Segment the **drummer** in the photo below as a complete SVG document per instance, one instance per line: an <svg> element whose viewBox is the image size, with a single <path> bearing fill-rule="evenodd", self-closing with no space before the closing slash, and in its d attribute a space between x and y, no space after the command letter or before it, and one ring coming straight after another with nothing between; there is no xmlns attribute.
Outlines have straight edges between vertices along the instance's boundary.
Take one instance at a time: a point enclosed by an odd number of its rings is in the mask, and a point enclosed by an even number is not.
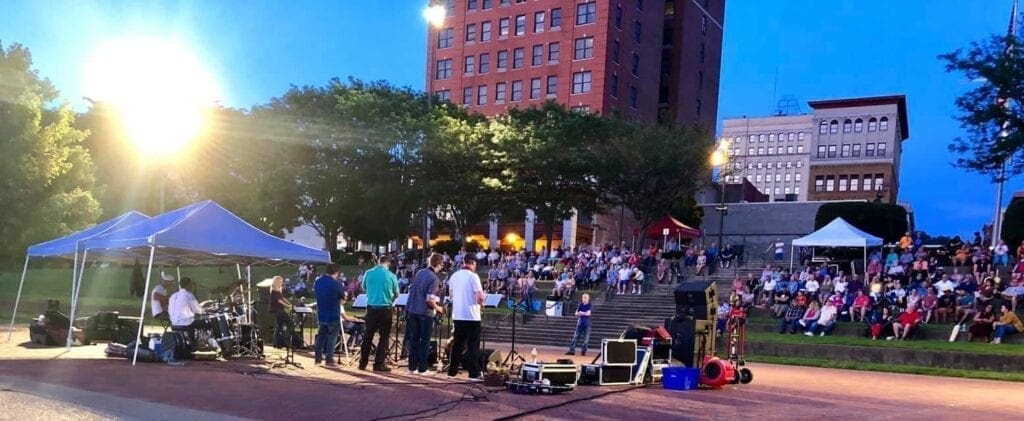
<svg viewBox="0 0 1024 421"><path fill-rule="evenodd" d="M199 305L194 295L191 291L195 289L195 285L192 279L188 277L182 277L180 283L179 290L170 296L168 307L168 312L172 328L176 328L189 331L194 337L194 330L198 327L204 327L202 321L195 316L204 314L204 310Z"/></svg>

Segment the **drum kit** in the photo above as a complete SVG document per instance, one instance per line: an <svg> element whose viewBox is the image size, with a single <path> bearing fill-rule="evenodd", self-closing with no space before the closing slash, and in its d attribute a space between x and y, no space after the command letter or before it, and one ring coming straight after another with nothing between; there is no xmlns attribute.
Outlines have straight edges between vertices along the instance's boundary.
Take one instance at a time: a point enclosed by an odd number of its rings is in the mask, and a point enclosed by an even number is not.
<svg viewBox="0 0 1024 421"><path fill-rule="evenodd" d="M204 312L200 317L206 327L195 329L195 342L197 351L207 350L208 351L219 350L220 355L226 358L263 358L263 342L259 334L259 329L249 316L246 310L252 306L233 302L229 299L225 298L220 300L210 300L202 302L200 306Z"/></svg>

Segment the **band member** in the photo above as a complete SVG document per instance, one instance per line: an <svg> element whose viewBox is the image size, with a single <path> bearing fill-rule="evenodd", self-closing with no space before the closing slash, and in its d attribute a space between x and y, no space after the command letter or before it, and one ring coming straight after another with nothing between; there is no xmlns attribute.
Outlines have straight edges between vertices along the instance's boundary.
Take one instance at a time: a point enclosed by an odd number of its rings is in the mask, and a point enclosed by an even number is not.
<svg viewBox="0 0 1024 421"><path fill-rule="evenodd" d="M451 353L451 361L448 372L448 378L453 378L458 374L460 363L468 370L470 381L482 381L481 371L478 354L481 334L481 309L485 296L480 279L476 272L476 262L471 259L465 262L460 270L450 276L449 283L450 297L452 301L452 317L454 325L453 346Z"/></svg>
<svg viewBox="0 0 1024 421"><path fill-rule="evenodd" d="M169 317L172 327L186 328L191 334L196 327L201 327L201 322L196 319L196 315L200 315L204 313L195 297L191 291L195 289L195 283L188 277L183 277L180 282L179 290L170 296L168 308Z"/></svg>
<svg viewBox="0 0 1024 421"><path fill-rule="evenodd" d="M335 263L329 263L326 268L325 274L316 279L314 286L314 291L318 308L318 317L319 331L316 337L314 358L315 364L320 364L321 360L326 360L326 366L332 367L336 365L333 357L335 348L341 327L340 321L342 290L337 278L341 268Z"/></svg>
<svg viewBox="0 0 1024 421"><path fill-rule="evenodd" d="M363 286L367 295L366 332L360 351L359 370L365 370L368 363L370 349L374 335L379 334L380 338L377 343L373 371L380 372L391 372L386 362L393 312L393 304L398 292L398 284L397 277L390 270L390 257L385 255L380 258L378 265L365 273L363 279Z"/></svg>
<svg viewBox="0 0 1024 421"><path fill-rule="evenodd" d="M174 277L168 274L161 274L161 280L162 282L153 289L151 295L151 313L156 319L165 320L169 320L168 310L169 308L169 295L168 288L172 288L175 282Z"/></svg>
<svg viewBox="0 0 1024 421"><path fill-rule="evenodd" d="M288 312L294 306L283 296L284 282L284 278L276 275L273 279L270 291L270 298L269 309L271 313L275 315L275 326L274 331L273 346L279 348L287 346L291 334L294 330L294 324Z"/></svg>
<svg viewBox="0 0 1024 421"><path fill-rule="evenodd" d="M428 267L417 272L409 289L409 296L406 309L409 315L407 327L406 338L411 348L409 356L409 370L410 374L430 375L435 373L428 370L428 353L433 321L436 314L443 314L443 307L439 304L437 295L439 280L436 274L443 265L443 257L437 253L432 253L428 259Z"/></svg>

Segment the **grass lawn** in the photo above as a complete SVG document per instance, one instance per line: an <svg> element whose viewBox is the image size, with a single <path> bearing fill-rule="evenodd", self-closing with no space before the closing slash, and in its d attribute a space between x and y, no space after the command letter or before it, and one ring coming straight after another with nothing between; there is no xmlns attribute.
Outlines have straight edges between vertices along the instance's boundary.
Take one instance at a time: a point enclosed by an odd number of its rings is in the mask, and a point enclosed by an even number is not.
<svg viewBox="0 0 1024 421"><path fill-rule="evenodd" d="M785 334L754 332L747 332L747 339L751 341L766 342L773 342L814 345L833 345L871 347L883 347L948 352L963 352L996 355L1012 355L1017 356L1024 355L1024 347L1019 344L1013 344L993 345L981 342L957 342L951 343L946 341L928 340L904 341L888 341L882 340L872 341L867 338L843 336L810 337L799 334L795 335Z"/></svg>
<svg viewBox="0 0 1024 421"><path fill-rule="evenodd" d="M750 362L831 368L910 374L995 380L1024 382L1024 372L1001 372L942 368L871 363L826 359L795 357L779 357L773 356L753 355L746 358Z"/></svg>

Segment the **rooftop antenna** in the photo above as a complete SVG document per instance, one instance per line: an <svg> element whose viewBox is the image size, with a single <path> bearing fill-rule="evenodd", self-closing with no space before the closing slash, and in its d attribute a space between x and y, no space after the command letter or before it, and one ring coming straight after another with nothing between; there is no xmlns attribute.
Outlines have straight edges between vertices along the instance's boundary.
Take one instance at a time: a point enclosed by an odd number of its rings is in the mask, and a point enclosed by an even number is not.
<svg viewBox="0 0 1024 421"><path fill-rule="evenodd" d="M791 95L784 95L777 103L775 113L776 116L798 115L802 113L799 102L795 96Z"/></svg>
<svg viewBox="0 0 1024 421"><path fill-rule="evenodd" d="M777 95L778 77L778 71L779 69L778 64L775 69L772 98L772 103L770 103L774 106L777 105L776 98L777 100L776 93Z"/></svg>

